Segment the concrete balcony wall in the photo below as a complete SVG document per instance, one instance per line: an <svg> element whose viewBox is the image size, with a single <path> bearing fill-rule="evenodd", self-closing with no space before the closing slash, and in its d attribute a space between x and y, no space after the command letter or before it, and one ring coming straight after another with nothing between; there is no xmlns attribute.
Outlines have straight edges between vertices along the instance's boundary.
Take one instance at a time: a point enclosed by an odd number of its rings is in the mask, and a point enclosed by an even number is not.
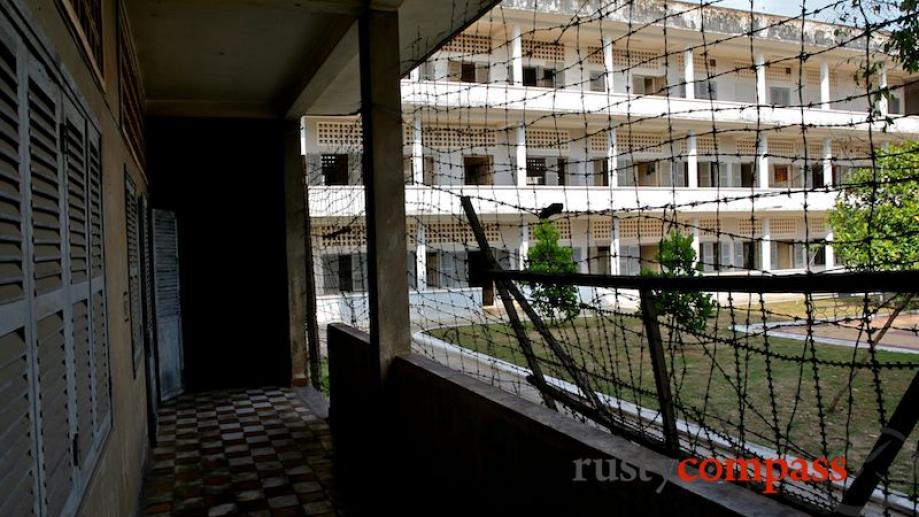
<svg viewBox="0 0 919 517"><path fill-rule="evenodd" d="M656 515L804 515L796 510L738 486L722 483L687 483L676 476L677 460L584 424L415 355L397 357L384 384L373 373L374 354L366 334L340 324L329 328L331 401L330 420L343 487L361 496L350 498L376 514L389 509L404 514L452 514L569 515L594 514L597 508L615 509L617 513ZM574 461L578 459L618 460L641 469L651 480L626 482L574 481Z"/></svg>

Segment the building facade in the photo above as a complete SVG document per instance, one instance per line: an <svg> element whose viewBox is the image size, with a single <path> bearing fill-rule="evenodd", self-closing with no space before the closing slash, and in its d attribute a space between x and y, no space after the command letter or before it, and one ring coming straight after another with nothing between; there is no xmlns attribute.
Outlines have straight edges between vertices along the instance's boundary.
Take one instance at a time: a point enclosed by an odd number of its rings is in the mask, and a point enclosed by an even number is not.
<svg viewBox="0 0 919 517"><path fill-rule="evenodd" d="M455 317L495 303L493 289L481 278L485 266L458 203L460 195L472 196L500 261L511 267L522 267L539 209L561 202L565 213L555 221L565 245L571 246L580 272L629 275L658 267L655 257L661 237L674 230L692 234L700 269L707 274L781 274L844 269L835 258L826 216L850 170L872 165L873 150L918 137L919 118L907 115L909 75L863 38L846 41L847 27L691 4L648 2L645 10L615 9L584 14L576 6L509 0L502 3L414 70L402 83L409 274L415 318ZM320 319L359 321L365 303L361 175L361 128L357 118L306 117L305 139ZM590 290L581 296L603 300L603 291ZM874 70L866 85L865 69Z"/></svg>

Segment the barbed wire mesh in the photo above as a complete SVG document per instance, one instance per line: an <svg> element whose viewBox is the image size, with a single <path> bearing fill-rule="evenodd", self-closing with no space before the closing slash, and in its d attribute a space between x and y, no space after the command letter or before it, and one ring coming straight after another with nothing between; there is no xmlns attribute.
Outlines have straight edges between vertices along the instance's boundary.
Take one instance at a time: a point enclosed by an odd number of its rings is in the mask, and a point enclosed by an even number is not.
<svg viewBox="0 0 919 517"><path fill-rule="evenodd" d="M408 279L415 351L535 402L547 400L546 389L566 393L585 405L560 409L583 421L658 447L666 435L660 386L656 384L653 335L637 289L513 281L526 300L504 305L493 269L622 276L776 277L917 269L919 119L904 115L915 80L882 45L909 15L893 4L841 1L805 2L796 17L777 16L705 2L633 1L626 2L505 0L434 54L402 81ZM913 284L891 291L853 291L841 281L835 291L778 293L753 289L709 293L692 303L700 325L658 303L655 317L677 433L677 455L724 458L845 458L846 481L782 480L776 488L789 502L818 510L836 510L919 370L919 325ZM306 118L305 141L312 249L319 323L341 321L361 328L368 325L364 192L361 186L361 125L356 116ZM914 429L865 508L866 513L916 514L919 491L918 432ZM477 215L489 249L480 247L461 201L466 196ZM540 306L547 286L562 294L534 321L522 305ZM859 215L857 231L847 227L846 199ZM523 328L515 328L508 307L522 312ZM657 302L666 297L667 288L653 291ZM689 255L690 268L674 266Z"/></svg>

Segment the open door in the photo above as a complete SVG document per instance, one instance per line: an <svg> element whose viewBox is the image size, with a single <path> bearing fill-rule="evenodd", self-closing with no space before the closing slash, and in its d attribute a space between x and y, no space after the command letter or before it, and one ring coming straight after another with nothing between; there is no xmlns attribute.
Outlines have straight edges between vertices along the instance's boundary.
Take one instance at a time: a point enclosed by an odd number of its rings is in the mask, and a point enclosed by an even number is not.
<svg viewBox="0 0 919 517"><path fill-rule="evenodd" d="M158 408L160 397L156 345L155 315L153 307L153 269L152 256L153 248L151 232L151 213L148 194L139 195L138 214L140 275L143 333L144 363L146 367L146 375L148 420L151 424L148 429L150 443L155 444L158 428Z"/></svg>
<svg viewBox="0 0 919 517"><path fill-rule="evenodd" d="M156 336L160 399L168 400L177 396L184 392L185 386L183 373L184 364L182 337L177 227L175 212L163 210L152 210L153 251Z"/></svg>

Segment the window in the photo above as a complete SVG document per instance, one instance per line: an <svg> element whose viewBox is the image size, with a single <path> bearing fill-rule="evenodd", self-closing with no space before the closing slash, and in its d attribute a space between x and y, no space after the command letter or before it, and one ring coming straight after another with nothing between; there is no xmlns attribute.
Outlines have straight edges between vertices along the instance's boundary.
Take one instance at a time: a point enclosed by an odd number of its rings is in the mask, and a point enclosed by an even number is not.
<svg viewBox="0 0 919 517"><path fill-rule="evenodd" d="M592 160L593 177L592 186L609 186L609 165L606 158L601 158Z"/></svg>
<svg viewBox="0 0 919 517"><path fill-rule="evenodd" d="M740 164L740 187L752 187L756 186L756 177L754 168L754 164L751 162L744 162Z"/></svg>
<svg viewBox="0 0 919 517"><path fill-rule="evenodd" d="M606 92L606 86L605 73L598 71L590 71L590 91L595 92Z"/></svg>
<svg viewBox="0 0 919 517"><path fill-rule="evenodd" d="M720 270L720 265L719 254L716 253L717 247L717 243L711 242L703 242L700 246L700 256L698 262L703 272L712 272Z"/></svg>
<svg viewBox="0 0 919 517"><path fill-rule="evenodd" d="M434 62L430 61L426 61L422 63L420 71L420 77L422 81L433 81L437 79L436 76L435 66Z"/></svg>
<svg viewBox="0 0 919 517"><path fill-rule="evenodd" d="M336 253L321 255L323 282L322 289L323 294L337 294L364 290L364 280L366 276L366 261L363 254L337 254Z"/></svg>
<svg viewBox="0 0 919 517"><path fill-rule="evenodd" d="M719 184L719 168L717 162L699 161L697 164L697 171L698 187L717 187Z"/></svg>
<svg viewBox="0 0 919 517"><path fill-rule="evenodd" d="M533 86L545 88L559 88L564 86L564 73L558 65L555 67L549 67L529 66L523 67L523 86Z"/></svg>
<svg viewBox="0 0 919 517"><path fill-rule="evenodd" d="M852 169L851 167L836 165L835 163L832 167L832 176L833 186L841 186L848 182L848 179Z"/></svg>
<svg viewBox="0 0 919 517"><path fill-rule="evenodd" d="M772 105L780 107L790 105L790 87L785 87L773 86L769 88L770 102Z"/></svg>
<svg viewBox="0 0 919 517"><path fill-rule="evenodd" d="M891 91L888 100L888 113L893 114L902 114L901 107L900 97L893 91Z"/></svg>
<svg viewBox="0 0 919 517"><path fill-rule="evenodd" d="M598 246L588 248L588 271L592 274L602 274L606 275L610 274L610 246Z"/></svg>
<svg viewBox="0 0 919 517"><path fill-rule="evenodd" d="M772 181L770 186L774 188L785 187L789 187L790 175L790 167L787 165L772 165Z"/></svg>
<svg viewBox="0 0 919 517"><path fill-rule="evenodd" d="M489 185L493 183L493 176L491 156L463 156L464 168L464 183L467 185Z"/></svg>
<svg viewBox="0 0 919 517"><path fill-rule="evenodd" d="M434 251L430 251L426 253L426 271L427 287L439 287L441 286L439 252Z"/></svg>
<svg viewBox="0 0 919 517"><path fill-rule="evenodd" d="M636 173L639 186L658 186L658 166L657 162L642 162L635 164Z"/></svg>
<svg viewBox="0 0 919 517"><path fill-rule="evenodd" d="M423 156L423 183L426 185L434 185L435 167L434 156Z"/></svg>
<svg viewBox="0 0 919 517"><path fill-rule="evenodd" d="M556 163L558 179L558 185L562 186L566 185L566 158L558 158Z"/></svg>
<svg viewBox="0 0 919 517"><path fill-rule="evenodd" d="M486 64L480 64L472 62L466 62L451 60L448 63L448 72L449 80L468 83L489 83L489 66Z"/></svg>
<svg viewBox="0 0 919 517"><path fill-rule="evenodd" d="M620 247L620 253L618 259L619 261L620 275L638 275L640 272L640 251L638 246L634 245L624 245Z"/></svg>
<svg viewBox="0 0 919 517"><path fill-rule="evenodd" d="M711 79L696 80L694 84L695 92L695 97L698 99L713 100L717 100L717 83Z"/></svg>
<svg viewBox="0 0 919 517"><path fill-rule="evenodd" d="M664 87L664 77L633 75L632 78L632 93L638 95L659 95Z"/></svg>
<svg viewBox="0 0 919 517"><path fill-rule="evenodd" d="M324 185L349 185L349 167L347 154L323 154L321 157L321 167Z"/></svg>
<svg viewBox="0 0 919 517"><path fill-rule="evenodd" d="M522 82L524 86L537 86L538 78L538 69L535 67L523 67L523 75Z"/></svg>
<svg viewBox="0 0 919 517"><path fill-rule="evenodd" d="M527 179L527 185L544 185L546 182L546 158L535 158L527 157L526 167Z"/></svg>

